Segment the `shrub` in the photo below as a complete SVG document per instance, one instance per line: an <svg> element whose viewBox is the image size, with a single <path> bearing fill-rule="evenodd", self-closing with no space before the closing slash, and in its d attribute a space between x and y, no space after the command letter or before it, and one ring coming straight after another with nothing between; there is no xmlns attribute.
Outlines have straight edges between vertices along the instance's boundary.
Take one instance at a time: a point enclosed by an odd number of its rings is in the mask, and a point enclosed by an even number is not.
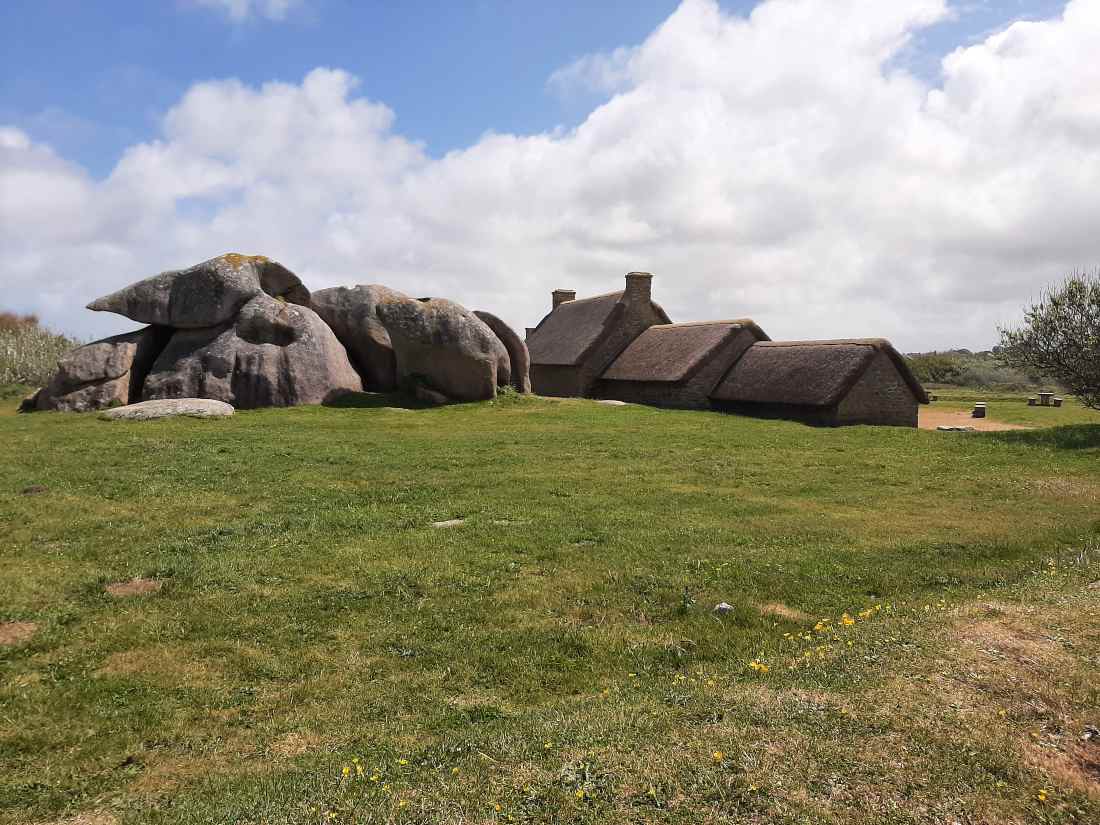
<svg viewBox="0 0 1100 825"><path fill-rule="evenodd" d="M11 331L38 326L38 317L32 314L20 315L5 311L0 311L0 331Z"/></svg>
<svg viewBox="0 0 1100 825"><path fill-rule="evenodd" d="M50 331L40 326L36 317L32 315L19 316L8 312L0 312L0 384L24 384L39 386L46 384L56 369L58 358L77 345L76 341Z"/></svg>
<svg viewBox="0 0 1100 825"><path fill-rule="evenodd" d="M948 384L954 383L963 375L963 370L957 360L948 355L937 353L914 355L910 360L910 366L917 379L923 383Z"/></svg>

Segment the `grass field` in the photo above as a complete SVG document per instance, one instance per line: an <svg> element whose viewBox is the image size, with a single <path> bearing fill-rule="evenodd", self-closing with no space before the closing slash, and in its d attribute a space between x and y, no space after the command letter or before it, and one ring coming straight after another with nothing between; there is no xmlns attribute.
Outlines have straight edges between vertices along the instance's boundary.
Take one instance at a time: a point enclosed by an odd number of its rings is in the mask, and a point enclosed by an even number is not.
<svg viewBox="0 0 1100 825"><path fill-rule="evenodd" d="M0 415L0 570L0 788L1 823L478 823L505 822L946 823L1100 822L1100 737L1084 738L1100 716L1100 415L1067 406L1056 419L1015 399L1020 424L1065 426L985 435L858 427L824 431L786 422L511 396L489 403L420 410L387 409L392 400L361 396L344 407L249 411L222 421L109 422L75 414Z"/></svg>

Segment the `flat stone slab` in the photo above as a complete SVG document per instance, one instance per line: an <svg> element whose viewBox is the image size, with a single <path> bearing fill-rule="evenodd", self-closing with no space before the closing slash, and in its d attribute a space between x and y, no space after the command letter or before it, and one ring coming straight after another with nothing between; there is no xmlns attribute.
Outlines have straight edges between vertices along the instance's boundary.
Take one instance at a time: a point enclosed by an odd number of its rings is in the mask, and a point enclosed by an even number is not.
<svg viewBox="0 0 1100 825"><path fill-rule="evenodd" d="M626 406L628 402L624 402L619 400L605 399L600 399L596 403L609 406Z"/></svg>
<svg viewBox="0 0 1100 825"><path fill-rule="evenodd" d="M449 528L461 526L465 524L465 519L453 519L449 520L434 522L430 525L434 528Z"/></svg>
<svg viewBox="0 0 1100 825"><path fill-rule="evenodd" d="M936 428L938 431L953 432L974 432L977 430L973 427L945 425L941 425Z"/></svg>
<svg viewBox="0 0 1100 825"><path fill-rule="evenodd" d="M194 398L183 398L181 399L163 399L146 401L110 409L100 413L101 418L113 420L149 420L167 417L182 416L201 418L219 418L234 415L234 406L218 400Z"/></svg>

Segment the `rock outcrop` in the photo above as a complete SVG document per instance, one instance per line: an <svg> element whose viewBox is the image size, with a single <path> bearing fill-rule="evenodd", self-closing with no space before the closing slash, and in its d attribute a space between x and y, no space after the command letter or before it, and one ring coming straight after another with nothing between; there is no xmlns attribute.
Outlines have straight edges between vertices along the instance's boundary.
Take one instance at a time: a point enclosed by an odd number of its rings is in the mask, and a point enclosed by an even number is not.
<svg viewBox="0 0 1100 825"><path fill-rule="evenodd" d="M249 256L227 253L186 269L167 271L90 302L87 309L114 312L141 323L162 325L177 328L202 328L215 326L233 319L242 306L257 295L265 293L288 302L310 306L310 293L294 274L280 264L262 256Z"/></svg>
<svg viewBox="0 0 1100 825"><path fill-rule="evenodd" d="M455 302L437 298L415 299L381 285L331 288L311 294L292 271L266 257L228 253L186 269L163 272L91 302L88 309L114 312L151 326L78 348L62 358L50 383L22 403L21 409L93 410L168 399L207 399L240 408L326 403L347 392L401 388L433 403L494 398L498 387L512 383L521 391L530 391L528 352L523 341L495 315L470 312ZM142 406L119 416L142 415Z"/></svg>
<svg viewBox="0 0 1100 825"><path fill-rule="evenodd" d="M401 385L423 382L452 401L471 401L489 399L495 396L497 387L508 384L510 379L510 363L507 351L500 339L475 315L452 301L436 298L412 299L394 292L376 306L376 314L389 335L395 356L397 379Z"/></svg>
<svg viewBox="0 0 1100 825"><path fill-rule="evenodd" d="M151 326L134 332L114 336L78 347L65 355L58 361L58 369L48 384L36 394L34 404L38 410L86 411L127 404L139 398L144 380L156 356L172 331L159 327Z"/></svg>
<svg viewBox="0 0 1100 825"><path fill-rule="evenodd" d="M531 393L530 370L530 357L526 344L522 338L498 317L488 312L475 310L474 314L489 328L504 345L509 357L510 364L511 384L520 393Z"/></svg>
<svg viewBox="0 0 1100 825"><path fill-rule="evenodd" d="M242 306L234 322L211 328L177 330L145 379L143 400L196 397L224 401L239 409L321 403L344 393L363 390L361 380L331 329L310 308L284 303L261 293Z"/></svg>
<svg viewBox="0 0 1100 825"><path fill-rule="evenodd" d="M333 331L347 350L352 363L358 370L367 389L378 391L390 391L397 387L396 359L389 335L376 313L379 303L392 298L407 299L404 295L381 285L359 285L352 287L335 287L312 292L311 307Z"/></svg>

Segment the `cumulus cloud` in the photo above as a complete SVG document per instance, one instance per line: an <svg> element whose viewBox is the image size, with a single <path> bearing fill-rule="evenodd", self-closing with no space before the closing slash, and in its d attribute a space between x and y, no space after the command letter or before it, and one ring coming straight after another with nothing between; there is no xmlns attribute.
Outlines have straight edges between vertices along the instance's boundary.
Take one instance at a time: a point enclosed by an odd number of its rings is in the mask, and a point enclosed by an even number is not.
<svg viewBox="0 0 1100 825"><path fill-rule="evenodd" d="M396 132L389 108L356 96L354 78L336 69L316 69L299 84L274 83L255 88L230 80L197 84L165 115L159 139L130 147L108 178L98 181L16 130L0 131L0 264L15 309L36 311L57 326L91 335L127 327L77 309L91 298L162 269L190 264L227 250L268 253L297 271L311 287L379 281L415 295L442 295L497 313L519 328L534 325L547 309L551 288L575 288L581 295L617 289L628 270L653 270L655 294L676 321L751 315L775 338L886 335L904 349L991 345L997 321L1010 321L1043 284L1100 259L1095 223L1100 199L1100 66L1091 53L1100 38L1100 2L1073 0L1058 19L1017 23L945 58L941 86L933 89L893 61L918 31L949 14L943 0L834 0L827 16L815 0L768 0L745 18L725 13L712 0L687 0L659 28L615 63L615 93L572 131L530 135L488 134L474 145L435 159Z"/></svg>
<svg viewBox="0 0 1100 825"><path fill-rule="evenodd" d="M256 17L276 21L284 20L293 7L302 5L303 0L192 0L195 4L215 9L225 14L231 21L240 22Z"/></svg>

